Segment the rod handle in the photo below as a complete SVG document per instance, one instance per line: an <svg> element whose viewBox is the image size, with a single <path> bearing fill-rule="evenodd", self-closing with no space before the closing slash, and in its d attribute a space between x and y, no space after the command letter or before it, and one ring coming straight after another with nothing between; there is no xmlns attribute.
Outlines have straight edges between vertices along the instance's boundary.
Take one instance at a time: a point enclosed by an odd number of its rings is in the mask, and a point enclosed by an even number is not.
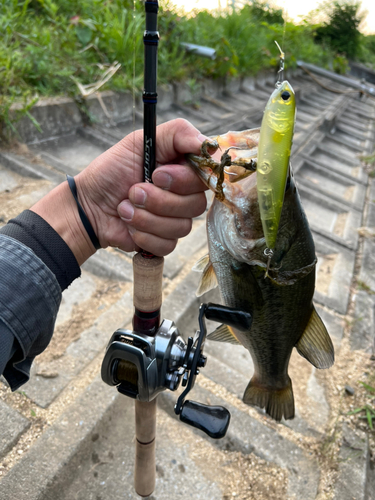
<svg viewBox="0 0 375 500"><path fill-rule="evenodd" d="M143 257L141 253L137 253L133 258L134 287L133 298L135 308L145 312L152 312L160 309L162 302L162 288L163 270L164 258L154 256L150 258Z"/></svg>
<svg viewBox="0 0 375 500"><path fill-rule="evenodd" d="M149 402L135 401L135 429L136 433L135 450L135 459L134 482L135 490L138 495L144 497L150 496L154 490L155 486L156 469L155 454L156 418L156 412L157 404L155 399Z"/></svg>

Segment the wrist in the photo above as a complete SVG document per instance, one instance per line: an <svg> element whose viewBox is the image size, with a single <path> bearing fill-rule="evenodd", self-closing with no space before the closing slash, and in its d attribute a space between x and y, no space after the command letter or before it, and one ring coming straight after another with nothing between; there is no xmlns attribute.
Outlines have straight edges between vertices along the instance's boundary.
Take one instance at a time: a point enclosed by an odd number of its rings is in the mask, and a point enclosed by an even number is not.
<svg viewBox="0 0 375 500"><path fill-rule="evenodd" d="M71 192L67 180L54 189L40 200L30 209L44 219L59 235L66 243L72 251L80 267L91 255L95 254L95 249L83 225L78 212L78 208L75 200Z"/></svg>
<svg viewBox="0 0 375 500"><path fill-rule="evenodd" d="M79 216L82 223L95 249L100 249L101 247L100 243L92 226L89 219L78 198L77 186L74 177L67 175L67 179L70 190L74 199L76 203ZM82 191L81 193L81 199L82 197Z"/></svg>

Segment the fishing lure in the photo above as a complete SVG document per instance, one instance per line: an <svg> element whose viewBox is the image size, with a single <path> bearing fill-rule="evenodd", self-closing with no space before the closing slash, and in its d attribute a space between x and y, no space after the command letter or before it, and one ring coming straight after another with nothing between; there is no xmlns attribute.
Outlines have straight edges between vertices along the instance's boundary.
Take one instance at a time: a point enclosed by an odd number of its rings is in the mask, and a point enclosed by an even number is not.
<svg viewBox="0 0 375 500"><path fill-rule="evenodd" d="M260 131L258 150L257 173L257 189L261 220L267 247L264 254L268 257L268 270L275 246L284 197L289 168L289 161L291 152L294 128L296 108L295 95L292 87L288 81L282 81L284 65L284 55L276 41L281 54L279 74L275 90L271 95L265 109Z"/></svg>

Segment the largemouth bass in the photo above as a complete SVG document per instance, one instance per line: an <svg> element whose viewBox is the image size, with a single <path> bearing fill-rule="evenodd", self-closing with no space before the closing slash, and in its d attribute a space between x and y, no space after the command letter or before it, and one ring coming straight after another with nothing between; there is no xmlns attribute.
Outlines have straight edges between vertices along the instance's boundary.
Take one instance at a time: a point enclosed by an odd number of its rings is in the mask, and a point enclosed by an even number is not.
<svg viewBox="0 0 375 500"><path fill-rule="evenodd" d="M270 263L264 252L267 246L261 220L257 186L257 173L247 166L256 159L259 139L259 128L242 132L229 132L202 146L202 156L188 155L189 162L206 184L216 194L207 216L207 227L209 254L197 263L196 270L204 270L197 293L198 296L218 285L224 302L228 306L251 313L253 319L251 328L247 331L223 325L207 337L213 340L241 344L250 351L254 364L254 374L245 391L243 399L245 403L263 408L273 418L277 420L293 418L295 413L292 386L287 370L293 346L297 348L298 352L317 368L329 368L334 362L334 349L327 331L312 303L315 284L315 272L316 258L313 240L291 170L288 176L276 242ZM240 147L233 150L233 166L227 158L217 161L206 153L216 151L219 145L221 148ZM269 264L268 277L264 277Z"/></svg>

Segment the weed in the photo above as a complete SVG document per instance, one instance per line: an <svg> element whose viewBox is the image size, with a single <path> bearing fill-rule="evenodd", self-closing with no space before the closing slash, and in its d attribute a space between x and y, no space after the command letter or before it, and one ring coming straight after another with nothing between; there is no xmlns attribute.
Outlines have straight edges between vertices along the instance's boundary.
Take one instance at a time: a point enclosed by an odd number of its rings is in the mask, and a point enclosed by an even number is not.
<svg viewBox="0 0 375 500"><path fill-rule="evenodd" d="M374 425L373 421L375 421L375 407L371 404L366 404L362 406L357 408L352 411L348 412L348 415L358 415L359 420L366 420L369 428L373 431L374 429ZM371 403L375 402L374 401L375 391L375 387L372 386L364 382L359 382L365 389L367 393L366 396L372 399ZM363 415L359 414L363 413Z"/></svg>
<svg viewBox="0 0 375 500"><path fill-rule="evenodd" d="M366 292L370 294L375 294L375 292L371 289L369 285L367 285L364 281L358 280L357 282L357 286L358 290L361 290Z"/></svg>
<svg viewBox="0 0 375 500"><path fill-rule="evenodd" d="M13 132L19 119L26 115L31 119L30 109L39 96L65 95L75 97L79 88L86 88L101 79L104 68L110 68L117 62L122 66L100 89L127 90L135 88L140 91L143 83L143 48L144 10L143 3L130 0L17 0L3 0L0 5L0 120L4 137L5 130ZM158 54L158 83L175 83L188 80L199 82L204 78L226 78L253 75L264 69L275 69L278 65L278 52L273 40L279 40L286 55L286 66L295 67L298 59L328 67L334 58L333 52L314 43L313 28L306 23L298 26L288 22L283 23L282 12L258 1L245 5L241 10L233 9L221 13L204 11L187 15L179 12L166 1L160 5L158 21L161 38ZM187 54L181 49L180 42L196 43L214 48L218 54L214 61ZM16 103L16 113L10 111Z"/></svg>
<svg viewBox="0 0 375 500"><path fill-rule="evenodd" d="M375 163L375 151L374 151L369 155L360 155L359 158L368 166L373 166ZM373 172L375 171L372 171L368 174L372 177L375 175Z"/></svg>
<svg viewBox="0 0 375 500"><path fill-rule="evenodd" d="M373 422L371 421L375 420L375 408L372 406L367 404L348 413L348 415L352 415L357 414L364 412L366 414L364 415L359 416L359 419L367 420L370 430L374 430Z"/></svg>

